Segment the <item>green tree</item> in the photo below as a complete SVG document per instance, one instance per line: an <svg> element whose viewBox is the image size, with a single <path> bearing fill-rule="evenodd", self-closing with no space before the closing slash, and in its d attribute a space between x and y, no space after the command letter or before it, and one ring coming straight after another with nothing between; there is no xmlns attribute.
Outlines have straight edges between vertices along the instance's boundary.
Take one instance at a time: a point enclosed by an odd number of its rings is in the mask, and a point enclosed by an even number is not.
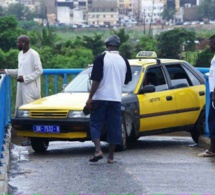
<svg viewBox="0 0 215 195"><path fill-rule="evenodd" d="M6 57L5 52L4 51L0 49L0 69L4 69L6 67L5 65L6 59L5 61Z"/></svg>
<svg viewBox="0 0 215 195"><path fill-rule="evenodd" d="M28 34L31 40L31 44L37 46L39 48L41 48L47 46L54 47L56 43L59 39L59 38L56 34L53 29L43 28L41 29L43 30L35 31L37 30L29 32Z"/></svg>
<svg viewBox="0 0 215 195"><path fill-rule="evenodd" d="M19 50L17 49L13 49L9 50L7 53L6 51L5 60L6 60L5 64L5 68L14 69L16 69L18 66L18 56Z"/></svg>
<svg viewBox="0 0 215 195"><path fill-rule="evenodd" d="M31 11L28 7L21 3L14 3L16 4L11 4L9 5L6 13L8 14L6 15L14 15L17 19L18 20L32 20L34 16L33 15Z"/></svg>
<svg viewBox="0 0 215 195"><path fill-rule="evenodd" d="M137 43L135 47L135 55L140 51L153 51L157 52L157 40L155 39L151 36L142 36Z"/></svg>
<svg viewBox="0 0 215 195"><path fill-rule="evenodd" d="M17 28L17 21L14 16L8 16L6 17L0 17L0 44L1 42L0 47L3 51L7 51L11 49L12 48L16 48L16 43L17 39L24 31L20 29Z"/></svg>
<svg viewBox="0 0 215 195"><path fill-rule="evenodd" d="M46 13L47 12L47 8L45 4L45 1L44 0L40 0L39 2L39 6L36 6L34 13L37 18L47 19L45 18L47 18Z"/></svg>
<svg viewBox="0 0 215 195"><path fill-rule="evenodd" d="M120 54L125 58L130 59L131 59L134 52L134 47L131 43L127 42L123 43L122 43L119 49Z"/></svg>
<svg viewBox="0 0 215 195"><path fill-rule="evenodd" d="M5 7L4 9L1 5L0 8L0 16L6 16L6 12Z"/></svg>
<svg viewBox="0 0 215 195"><path fill-rule="evenodd" d="M164 8L162 15L162 18L169 21L169 20L173 20L174 18L175 13L175 9L171 7L167 8L167 5L165 5Z"/></svg>
<svg viewBox="0 0 215 195"><path fill-rule="evenodd" d="M118 31L114 30L112 30L113 34L117 35L120 39L122 45L123 42L124 43L130 39L128 38L130 38L128 34L127 35L124 28L119 29Z"/></svg>
<svg viewBox="0 0 215 195"><path fill-rule="evenodd" d="M52 68L83 68L87 67L88 64L92 64L94 57L91 50L82 48L77 49L77 48L73 50L73 54L71 56L67 56L59 54L55 55L51 57L50 64L48 64L52 66ZM42 54L41 54L42 56L44 55ZM45 58L43 57L42 57L43 59Z"/></svg>
<svg viewBox="0 0 215 195"><path fill-rule="evenodd" d="M206 48L206 49L202 51L202 52L198 54L198 58L197 58L195 66L198 67L210 67L210 63L212 58L213 58L214 54L210 51L210 48Z"/></svg>
<svg viewBox="0 0 215 195"><path fill-rule="evenodd" d="M186 50L189 51L193 51L195 48L195 44L196 36L194 31L189 31L184 28L175 28L175 29L163 32L159 35L157 36L158 48L158 55L159 57L168 58L179 58L183 49L183 45L186 44Z"/></svg>
<svg viewBox="0 0 215 195"><path fill-rule="evenodd" d="M37 50L40 55L41 61L44 69L45 68L53 68L55 64L51 64L53 63L52 58L57 54L55 53L54 52L54 51L52 47L46 46L40 49L36 48L38 47L33 46L34 49Z"/></svg>
<svg viewBox="0 0 215 195"><path fill-rule="evenodd" d="M90 37L91 36L83 36L82 42L83 40L83 46L86 48L90 49L95 57L96 56L98 55L105 50L104 45L104 43L102 39L102 35L100 34L94 33L94 35Z"/></svg>
<svg viewBox="0 0 215 195"><path fill-rule="evenodd" d="M198 8L199 17L202 18L206 18L210 20L211 19L215 19L215 11L214 13L215 7L215 1L213 0L206 0L202 1Z"/></svg>
<svg viewBox="0 0 215 195"><path fill-rule="evenodd" d="M23 29L27 31L31 31L35 30L39 31L41 28L40 24L38 22L32 21L19 21L18 23L18 27Z"/></svg>

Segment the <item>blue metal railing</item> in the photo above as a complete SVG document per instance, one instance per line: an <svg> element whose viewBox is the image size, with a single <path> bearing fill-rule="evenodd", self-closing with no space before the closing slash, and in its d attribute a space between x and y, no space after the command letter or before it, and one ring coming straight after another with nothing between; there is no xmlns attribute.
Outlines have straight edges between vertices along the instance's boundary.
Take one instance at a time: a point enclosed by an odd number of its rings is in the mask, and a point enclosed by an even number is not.
<svg viewBox="0 0 215 195"><path fill-rule="evenodd" d="M7 125L10 123L11 117L11 81L10 76L2 75L2 77L0 80L0 156L2 153L2 148ZM44 96L50 95L49 94L50 85L54 86L54 90L51 92L55 94L55 93L59 92L59 83L60 78L62 84L67 84L69 76L73 78L75 76L83 70L84 69L44 69L43 72L43 78L44 86L41 87L44 91ZM206 117L208 116L209 102L209 97L208 82L207 75L205 75L206 81ZM197 67L197 68L200 72L204 74L209 72L209 68L205 68ZM206 122L206 136L208 136L208 127ZM49 77L53 77L50 84Z"/></svg>
<svg viewBox="0 0 215 195"><path fill-rule="evenodd" d="M209 88L208 75L207 73L209 72L209 68L205 68L197 67L198 70L203 74L204 74L205 79L206 83L206 110L205 108L206 112L206 121L205 125L206 123L205 135L203 136L209 137L209 130L207 121L208 117L209 107L210 100L210 96L209 93L210 95Z"/></svg>
<svg viewBox="0 0 215 195"><path fill-rule="evenodd" d="M58 90L58 84L59 76L62 76L63 78L63 84L67 84L68 80L68 75L72 76L73 77L75 76L83 70L84 69L44 69L43 72L44 77L45 81L44 89L45 91L45 96L48 96L49 88L49 84L48 80L49 76L54 75L54 93L60 92Z"/></svg>
<svg viewBox="0 0 215 195"><path fill-rule="evenodd" d="M3 148L4 140L7 129L7 127L11 119L11 96L10 81L10 77L5 75L2 75L0 79L0 154L2 158L2 150L4 150Z"/></svg>

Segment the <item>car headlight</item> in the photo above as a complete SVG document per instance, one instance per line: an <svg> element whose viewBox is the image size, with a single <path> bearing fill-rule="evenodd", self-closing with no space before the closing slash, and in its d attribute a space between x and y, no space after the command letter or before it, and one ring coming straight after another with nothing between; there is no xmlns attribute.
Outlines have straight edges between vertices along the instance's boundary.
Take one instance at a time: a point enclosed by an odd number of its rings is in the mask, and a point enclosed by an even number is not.
<svg viewBox="0 0 215 195"><path fill-rule="evenodd" d="M89 118L90 115L86 115L88 116L84 115L83 111L69 111L68 118Z"/></svg>
<svg viewBox="0 0 215 195"><path fill-rule="evenodd" d="M30 111L26 110L17 110L16 115L16 117L27 118L31 117L30 116Z"/></svg>

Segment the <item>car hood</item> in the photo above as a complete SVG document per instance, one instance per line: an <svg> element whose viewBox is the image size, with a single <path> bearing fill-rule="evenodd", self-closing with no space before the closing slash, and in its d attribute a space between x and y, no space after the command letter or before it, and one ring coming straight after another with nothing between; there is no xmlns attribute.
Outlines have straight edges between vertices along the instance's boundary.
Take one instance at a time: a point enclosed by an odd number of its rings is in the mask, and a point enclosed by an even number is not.
<svg viewBox="0 0 215 195"><path fill-rule="evenodd" d="M82 110L85 105L89 95L89 93L60 93L53 95L42 98L27 104L21 106L19 109L25 109L29 110L34 109L69 109Z"/></svg>
<svg viewBox="0 0 215 195"><path fill-rule="evenodd" d="M47 109L55 109L82 110L85 105L87 100L89 96L89 93L59 93L54 95L53 95L42 98L27 104L21 106L19 109L28 110L33 110L33 109L37 110L42 109L40 110ZM127 94L123 94L123 96L125 95Z"/></svg>

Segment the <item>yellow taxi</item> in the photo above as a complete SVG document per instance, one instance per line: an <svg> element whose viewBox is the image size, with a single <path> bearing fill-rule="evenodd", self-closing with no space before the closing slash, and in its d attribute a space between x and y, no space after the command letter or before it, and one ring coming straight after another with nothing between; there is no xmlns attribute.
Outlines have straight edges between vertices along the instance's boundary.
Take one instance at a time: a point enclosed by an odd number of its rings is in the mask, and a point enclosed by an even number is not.
<svg viewBox="0 0 215 195"><path fill-rule="evenodd" d="M195 68L186 61L173 59L159 59L154 51L142 51L137 54L137 58L129 60L132 72L132 80L129 84L124 86L122 97L122 142L118 149L124 150L130 142L134 142L141 136L154 135L164 133L180 131L188 131L195 142L198 142L198 138L205 128L205 106L206 92L204 76ZM90 76L92 68L91 65L79 74L65 87L63 91L57 94L42 98L31 103L22 106L18 108L16 115L12 120L12 126L16 131L18 136L29 137L31 140L32 148L37 152L44 152L48 147L50 141L63 140L68 141L83 141L90 140L89 115L84 115L83 111L89 92L91 85ZM105 141L105 127L104 127L101 140Z"/></svg>

